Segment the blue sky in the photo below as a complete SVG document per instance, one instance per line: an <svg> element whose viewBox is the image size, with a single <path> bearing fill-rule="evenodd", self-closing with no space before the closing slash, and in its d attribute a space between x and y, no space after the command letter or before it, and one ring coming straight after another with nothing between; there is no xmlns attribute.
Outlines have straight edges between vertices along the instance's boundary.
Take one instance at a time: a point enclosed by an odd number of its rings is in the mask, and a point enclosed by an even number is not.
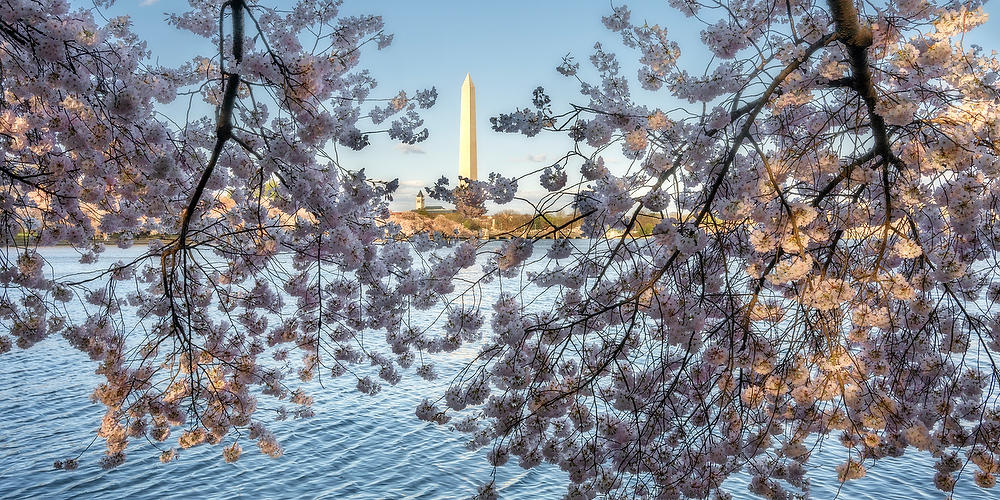
<svg viewBox="0 0 1000 500"><path fill-rule="evenodd" d="M362 60L380 82L375 97L392 97L400 90L411 91L436 86L439 96L436 107L422 112L431 137L415 146L403 146L383 136L372 137L372 145L360 152L338 149L342 165L352 169L365 168L369 176L387 179L399 178L402 184L393 204L395 210L411 209L418 189L430 185L443 174L454 180L457 174L461 83L469 72L476 84L479 172L481 177L494 170L508 176L521 174L550 164L571 145L563 135L542 134L530 140L520 135L495 133L490 128L489 117L530 105L532 89L543 85L557 101L565 103L579 95L576 81L561 76L554 70L568 52L585 63L596 41L615 45L616 37L602 26L601 17L610 11L612 3L600 0L582 1L562 0L486 2L482 1L346 0L341 12L345 14L375 13L383 16L387 31L394 34L393 44L382 51L368 50ZM162 65L173 65L183 63L190 55L214 50L202 39L177 31L163 23L163 12L181 10L187 3L177 0L122 0L109 14L129 14L137 32L149 38L149 48ZM664 2L644 2L634 16L648 14L650 23L691 26ZM697 30L671 31L694 47L699 46ZM542 192L536 182L523 183L519 193L532 199ZM633 55L623 51L623 63Z"/></svg>
<svg viewBox="0 0 1000 500"><path fill-rule="evenodd" d="M457 174L460 91L466 73L470 73L476 85L479 168L481 178L492 171L515 176L547 165L572 146L563 135L542 134L531 140L519 135L494 133L489 127L489 117L530 105L531 91L538 86L546 87L556 104L580 101L577 84L554 71L564 55L571 52L585 69L595 40L617 49L616 38L601 24L601 17L610 11L612 3L606 0L516 0L494 1L470 0L345 0L343 14L372 13L382 15L388 32L395 34L393 44L382 51L368 50L362 60L380 82L375 97L391 97L401 90L411 91L435 86L440 94L435 107L423 113L431 137L413 147L403 147L383 136L372 138L372 145L359 153L338 149L343 166L353 169L365 168L369 176L387 179L400 178L401 186L392 208L399 210L411 209L418 188L432 184L442 174L454 179ZM187 7L181 0L121 0L111 13L131 15L138 33L149 39L149 47L162 64L179 64L194 54L214 50L203 41L164 25L162 13ZM670 8L666 0L626 2L633 10L633 20L666 26L671 37L680 44L687 64L706 62L699 37L700 26ZM994 20L972 38L987 48L1000 48L1000 4L986 5ZM619 50L626 76L634 77L634 52ZM536 182L526 182L520 189L530 199L541 192ZM662 92L643 101L665 107L672 102Z"/></svg>

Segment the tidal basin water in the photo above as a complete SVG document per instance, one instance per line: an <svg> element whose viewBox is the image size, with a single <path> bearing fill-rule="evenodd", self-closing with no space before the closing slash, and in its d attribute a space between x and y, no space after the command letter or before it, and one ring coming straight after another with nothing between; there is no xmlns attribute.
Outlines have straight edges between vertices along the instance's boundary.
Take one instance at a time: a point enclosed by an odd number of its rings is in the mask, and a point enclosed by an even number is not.
<svg viewBox="0 0 1000 500"><path fill-rule="evenodd" d="M244 453L236 464L224 463L219 446L201 446L181 451L174 463L160 464L158 449L148 442L134 439L126 450L128 461L116 470L104 471L96 464L103 451L103 440L94 441L104 410L88 396L102 378L93 373L97 365L55 335L26 351L16 349L0 357L0 498L187 498L466 498L475 494L479 485L490 480L494 472L484 458L485 450L468 451L467 435L416 419L413 409L425 394L440 394L447 385L447 375L475 353L470 347L439 359L438 372L445 376L428 383L409 373L398 386L387 386L374 398L355 391L355 378L324 376L304 385L315 399L315 418L269 423L286 451L276 460L260 454L251 442L244 441ZM899 459L887 459L868 466L868 477L842 485L836 478L835 466L846 456L833 435L814 456L810 469L812 499L875 499L946 498L933 485L933 460L929 455L913 453ZM525 471L513 460L496 471L496 484L502 498L531 499L561 498L566 491L567 480L557 466L546 464ZM59 276L98 268L79 264L77 254L67 247L41 249ZM983 490L972 484L972 465L960 476L954 499L1000 498L1000 490ZM141 255L145 246L126 250L108 249L100 264ZM755 498L745 490L746 475L730 479L728 489L735 498ZM79 470L55 471L53 462L81 454ZM485 286L483 304L489 304L498 291ZM535 251L545 251L543 241ZM175 443L176 432L167 443ZM258 418L268 409L262 406Z"/></svg>

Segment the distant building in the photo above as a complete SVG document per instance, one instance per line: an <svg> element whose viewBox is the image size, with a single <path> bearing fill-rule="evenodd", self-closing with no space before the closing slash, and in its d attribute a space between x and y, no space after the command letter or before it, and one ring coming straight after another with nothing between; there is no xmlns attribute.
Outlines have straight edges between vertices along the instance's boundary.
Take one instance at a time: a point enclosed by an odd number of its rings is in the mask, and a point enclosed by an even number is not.
<svg viewBox="0 0 1000 500"><path fill-rule="evenodd" d="M453 209L447 209L441 206L438 206L427 206L423 211L429 214L450 214L457 212Z"/></svg>
<svg viewBox="0 0 1000 500"><path fill-rule="evenodd" d="M429 214L446 214L456 212L452 209L447 209L441 206L436 205L428 206L426 204L426 198L421 189L416 196L415 211L422 212Z"/></svg>

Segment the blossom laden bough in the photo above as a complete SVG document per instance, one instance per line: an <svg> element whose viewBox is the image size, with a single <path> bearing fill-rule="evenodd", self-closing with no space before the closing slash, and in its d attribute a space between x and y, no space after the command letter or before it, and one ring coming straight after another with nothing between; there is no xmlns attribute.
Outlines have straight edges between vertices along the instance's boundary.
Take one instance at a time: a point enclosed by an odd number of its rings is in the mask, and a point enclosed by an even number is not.
<svg viewBox="0 0 1000 500"><path fill-rule="evenodd" d="M318 372L357 377L359 390L373 395L383 383L399 383L399 369L436 339L400 341L394 358L356 348L370 328L396 334L407 328L402 316L407 307L436 303L443 292L421 295L423 289L443 290L469 257L443 255L430 275L412 259L406 241L395 241L388 225L388 199L399 183L378 181L341 166L328 150L336 144L360 150L370 143L365 120L381 123L390 137L410 144L428 137L418 111L433 105L438 95L433 88L382 100L371 97L377 81L359 65L368 46L381 50L391 41L379 16L342 16L338 0L296 2L278 10L242 0L222 2L192 1L188 11L168 16L169 24L210 40L218 53L197 55L179 68L158 67L126 16L103 21L102 7L78 8L63 0L6 2L0 9L0 155L0 180L6 188L0 209L0 230L6 250L0 262L0 283L16 292L0 298L0 352L29 347L55 334L96 361L104 380L91 397L108 408L98 434L107 446L102 467L121 466L131 439L148 439L162 447L161 460L168 463L189 447L223 443L233 434L254 440L262 453L277 458L284 450L264 423L270 417L311 417L313 398L295 387L294 377L309 382ZM107 240L127 249L138 237L159 237L131 261L119 262L84 276L64 277L54 273L37 245L68 244L82 252L81 263L97 262ZM158 105L174 102L181 95L215 108L214 119L165 117ZM225 461L238 460L242 446L233 441L222 448ZM62 305L73 300L86 307L83 316L69 317ZM262 399L279 403L267 416L258 407ZM58 462L64 468L76 468L76 458Z"/></svg>
<svg viewBox="0 0 1000 500"><path fill-rule="evenodd" d="M726 478L740 471L751 474L750 492L772 499L808 491L805 475L810 443L834 434L850 455L832 474L842 481L864 478L885 457L925 451L940 459L937 473L927 483L952 492L965 452L976 466L975 484L992 488L999 451L1000 408L985 388L1000 381L995 359L1000 306L989 285L998 281L996 225L1000 63L985 50L964 44L963 36L987 20L979 3L868 4L831 0L809 4L670 2L684 14L707 20L700 39L716 58L701 75L693 75L664 27L636 22L628 7L615 5L603 23L637 54L639 86L696 105L671 111L634 103L620 62L607 43L596 44L590 59L596 82L568 55L557 71L579 82L584 101L560 114L552 97L494 119L494 130L534 136L547 131L567 134L574 145L565 158L581 165L578 178L562 180L553 166L542 172L541 183L549 192L535 207L571 206L591 240L575 246L555 245L547 255L560 260L540 271L518 256L524 242L506 242L488 273L528 278L555 302L540 309L535 292L501 296L494 305L492 342L475 365L496 387L482 408L457 399L462 392L450 392L445 415L480 417L494 437L487 456L496 467L515 457L523 468L551 461L570 476L570 499L606 495L702 498L723 492ZM605 156L616 144L631 165L625 172L605 166Z"/></svg>

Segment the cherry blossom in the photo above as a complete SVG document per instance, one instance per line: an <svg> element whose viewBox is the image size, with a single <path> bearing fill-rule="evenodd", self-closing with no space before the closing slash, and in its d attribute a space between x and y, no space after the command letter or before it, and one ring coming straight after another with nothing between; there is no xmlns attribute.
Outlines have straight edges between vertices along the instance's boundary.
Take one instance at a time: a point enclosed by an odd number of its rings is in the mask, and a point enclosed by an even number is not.
<svg viewBox="0 0 1000 500"><path fill-rule="evenodd" d="M369 144L368 126L379 125L392 138L412 144L428 137L418 110L434 105L436 90L399 91L387 100L374 97L375 79L359 65L365 53L386 47L391 40L378 16L341 16L339 0L301 1L276 9L241 0L222 2L192 0L188 11L168 17L169 24L208 39L219 52L197 55L178 68L159 67L126 16L104 20L103 5L81 9L61 0L7 2L0 10L0 63L3 67L0 103L0 179L6 187L0 218L6 251L0 261L0 282L11 292L0 298L0 352L29 347L54 334L90 356L106 380L91 395L108 409L98 432L107 450L99 465L109 469L125 462L129 441L140 438L161 444L160 459L167 463L190 447L220 444L224 461L237 461L248 439L265 455L279 457L284 450L265 423L271 419L311 417L313 398L296 386L322 373L356 377L358 390L370 394L400 381L400 368L411 365L414 353L443 345L444 339L408 336L403 313L409 307L428 307L441 301L457 271L470 266L469 249L434 239L445 251L429 268L413 261L407 241L398 241L388 220L388 199L399 183L379 181L339 164L330 152L336 144L360 150ZM36 245L69 244L81 252L81 263L96 263L106 241L127 249L137 237L157 238L133 261L112 263L84 276L63 277L48 264ZM213 116L167 117L158 106L183 98L216 110ZM392 356L364 349L363 335L371 329L399 337ZM474 338L476 315L470 311L460 331L462 339ZM67 315L61 304L73 301L85 305L85 315ZM57 461L57 467L75 469L76 458Z"/></svg>
<svg viewBox="0 0 1000 500"><path fill-rule="evenodd" d="M375 129L408 144L427 138L419 112L437 99L434 89L377 94L375 77L361 67L366 53L392 42L377 16L341 17L338 1L305 0L273 10L245 0L193 2L169 22L220 47L177 68L158 67L126 17L103 20L99 7L80 9L60 0L11 1L1 8L0 178L7 187L0 208L4 245L0 281L9 292L0 299L0 353L57 336L90 357L105 380L91 395L108 409L96 432L107 450L99 467L121 466L132 439L150 439L166 463L196 446L217 446L224 461L238 460L244 447L278 458L285 451L266 421L312 416L313 397L299 386L321 374L351 378L358 391L375 396L410 373L432 381L441 375L428 355L471 345L479 352L440 394L427 394L413 414L463 433L489 467L559 466L571 482L566 496L727 497L733 474L747 474L749 492L771 499L808 494L808 476L825 473L846 482L877 474L881 459L922 452L937 462L926 483L948 493L961 480L993 488L1000 468L1000 411L990 389L1000 381L994 360L1000 341L997 211L999 62L988 50L966 43L965 34L987 21L978 2L669 2L691 23L703 23L699 41L672 40L668 30L617 4L602 21L632 56L626 62L607 41L594 45L580 62L568 55L556 70L581 88L579 104L561 104L538 87L529 105L491 119L494 130L531 136L555 132L571 141L559 162L522 176L439 182L428 192L473 214L517 199L518 186L538 179L548 193L534 204L539 220L563 209L574 211L571 222L488 246L442 233L407 234L389 220L388 200L397 186L339 164L333 147L366 148ZM81 251L81 262L98 262L107 242L124 247L149 234L159 238L137 257L83 276L58 276L35 246L66 243ZM164 116L157 107L184 97L216 111L181 123ZM847 456L834 470L813 470L812 446L830 438ZM438 321L421 325L407 311L440 310ZM497 300L484 304L477 285L503 286ZM647 106L633 101L632 88L657 93ZM81 303L85 316L65 315L67 302ZM61 456L56 468L74 469L78 459ZM479 490L484 499L500 494L490 481ZM702 56L681 53L688 43L701 43ZM545 251L537 238L558 238ZM589 238L569 242L573 229Z"/></svg>
<svg viewBox="0 0 1000 500"><path fill-rule="evenodd" d="M750 474L749 491L771 499L806 493L811 444L834 436L850 457L829 473L841 481L864 480L885 457L927 452L939 461L927 484L949 493L963 479L987 488L995 485L1000 408L984 388L1000 381L995 355L1000 308L990 285L997 282L996 249L998 82L1000 64L988 50L966 43L964 35L987 20L979 3L864 4L834 0L819 3L671 2L681 13L704 21L700 42L716 59L687 61L667 30L617 4L602 21L635 56L639 86L690 106L670 110L633 102L623 61L606 42L593 46L590 74L568 55L557 72L580 83L582 101L561 112L552 97L494 119L494 130L534 136L543 132L566 133L573 144L559 167L580 166L579 176L554 183L555 167L542 171L541 184L551 192L535 205L540 214L570 202L587 240L578 245L553 245L545 270L528 269L520 240L504 244L488 273L529 280L555 299L551 308L538 306L534 292L503 296L494 304L491 335L476 365L496 388L481 407L457 400L461 392L450 392L443 413L479 417L492 430L487 456L494 466L557 464L571 479L568 499L608 495L664 498L726 496L725 478L739 472ZM610 169L603 159L617 142L631 167Z"/></svg>

